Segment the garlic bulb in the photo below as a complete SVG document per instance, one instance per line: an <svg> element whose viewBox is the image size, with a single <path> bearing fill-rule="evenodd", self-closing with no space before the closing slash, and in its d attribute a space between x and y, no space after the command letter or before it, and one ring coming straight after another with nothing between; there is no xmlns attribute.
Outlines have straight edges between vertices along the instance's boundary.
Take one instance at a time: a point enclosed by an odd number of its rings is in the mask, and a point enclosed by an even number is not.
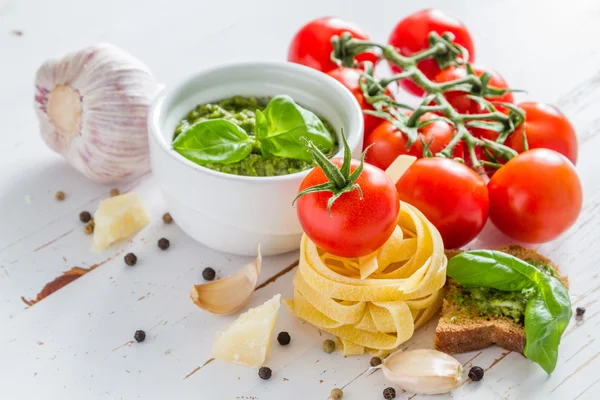
<svg viewBox="0 0 600 400"><path fill-rule="evenodd" d="M64 156L73 167L91 179L105 183L116 182L149 171L147 129L147 118L148 108L160 88L155 79L145 65L124 51L110 44L98 44L70 53L59 59L49 59L37 71L35 86L35 107L40 124L41 135L47 145L56 152Z"/></svg>
<svg viewBox="0 0 600 400"><path fill-rule="evenodd" d="M390 382L407 391L420 394L437 394L449 392L457 387L461 380L463 368L460 362L448 354L436 350L428 349L418 349L416 350L404 351L400 350L390 355L385 359L384 363L377 367L382 369L385 377Z"/></svg>

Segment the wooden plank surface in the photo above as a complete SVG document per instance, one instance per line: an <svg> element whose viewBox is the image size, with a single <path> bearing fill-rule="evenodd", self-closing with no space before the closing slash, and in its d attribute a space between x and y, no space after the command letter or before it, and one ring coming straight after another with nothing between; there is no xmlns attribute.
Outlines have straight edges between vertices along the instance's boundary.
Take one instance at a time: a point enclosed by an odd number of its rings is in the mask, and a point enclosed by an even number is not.
<svg viewBox="0 0 600 400"><path fill-rule="evenodd" d="M478 61L499 70L512 86L528 90L522 97L558 104L574 123L580 139L579 171L584 187L584 209L577 225L557 241L540 246L540 250L558 262L570 278L573 304L589 309L582 324L573 321L565 334L556 371L550 376L521 356L498 348L457 356L466 366L479 365L488 370L481 383L466 383L458 390L442 398L479 399L597 399L600 386L600 310L599 248L600 233L600 145L598 105L600 101L600 52L596 41L600 34L600 4L596 1L521 1L517 0L461 1L317 1L287 2L272 0L250 2L106 0L102 2L65 0L39 1L0 0L0 321L0 399L164 399L327 399L333 387L344 387L345 399L380 399L385 383L380 373L366 373L369 356L343 358L339 353L325 354L320 348L325 335L281 309L276 330L288 330L293 343L285 349L275 345L268 361L275 374L268 383L257 378L255 370L214 362L208 363L215 334L235 318L211 316L195 307L187 297L192 283L201 282L201 270L212 265L222 277L249 260L214 252L191 240L174 225L164 226L160 217L167 209L151 175L118 186L123 191L134 189L143 196L153 222L131 241L97 254L89 252L91 238L83 234L77 214L83 210L93 211L112 187L90 183L44 146L39 136L33 109L33 75L45 58L101 40L118 44L146 62L161 82L170 84L199 69L236 60L284 60L288 43L295 30L309 19L323 15L338 15L360 23L375 39L385 41L394 24L406 14L427 6L440 7L464 19L475 38ZM73 266L98 268L28 309L20 297L33 298L45 284ZM250 305L258 305L276 293L290 297L293 269L256 292ZM297 253L266 259L261 279L264 283L297 260ZM509 242L489 225L472 247L488 247ZM431 347L434 320L403 346L412 348ZM126 267L121 257L132 250L140 257L136 267ZM130 343L134 330L145 329L149 336L143 344ZM164 236L171 240L171 248L164 253L156 247L157 239ZM66 201L58 203L53 197L56 190L67 192ZM399 393L398 399L415 398L413 394Z"/></svg>

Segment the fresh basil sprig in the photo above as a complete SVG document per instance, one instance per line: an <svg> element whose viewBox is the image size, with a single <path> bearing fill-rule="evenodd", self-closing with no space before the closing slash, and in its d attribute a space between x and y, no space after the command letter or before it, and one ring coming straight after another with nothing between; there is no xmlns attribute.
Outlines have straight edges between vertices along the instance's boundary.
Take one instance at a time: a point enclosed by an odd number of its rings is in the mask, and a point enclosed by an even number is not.
<svg viewBox="0 0 600 400"><path fill-rule="evenodd" d="M306 140L310 141L322 151L327 152L333 147L334 143L331 135L321 120L313 113L296 104L290 96L280 95L272 98L265 109L256 111L256 136L260 143L263 156L267 157L271 155L308 161L312 161L312 156L306 145Z"/></svg>
<svg viewBox="0 0 600 400"><path fill-rule="evenodd" d="M173 143L173 148L181 155L199 164L210 163L216 163L227 164L240 161L247 157L251 152L253 147L254 139L247 134L241 127L225 119L210 119L196 123L183 133L178 136Z"/></svg>
<svg viewBox="0 0 600 400"><path fill-rule="evenodd" d="M313 113L296 104L289 96L281 95L272 98L263 112L257 109L255 117L256 123L255 136L249 135L245 130L234 123L224 119L213 119L201 121L192 125L189 129L177 136L173 143L173 148L183 156L199 164L213 163L226 164L238 162L248 157L255 147L259 148L264 158L275 156L306 161L311 161L312 157L306 145L306 140L311 141L322 151L327 152L334 146L333 138L321 120Z"/></svg>
<svg viewBox="0 0 600 400"><path fill-rule="evenodd" d="M446 274L465 287L489 287L505 291L528 291L532 292L527 301L524 319L526 342L524 353L526 357L540 365L549 374L555 369L558 357L558 348L562 336L571 318L572 314L570 298L567 290L558 279L545 273L532 265L513 256L499 251L477 250L461 253L449 260Z"/></svg>

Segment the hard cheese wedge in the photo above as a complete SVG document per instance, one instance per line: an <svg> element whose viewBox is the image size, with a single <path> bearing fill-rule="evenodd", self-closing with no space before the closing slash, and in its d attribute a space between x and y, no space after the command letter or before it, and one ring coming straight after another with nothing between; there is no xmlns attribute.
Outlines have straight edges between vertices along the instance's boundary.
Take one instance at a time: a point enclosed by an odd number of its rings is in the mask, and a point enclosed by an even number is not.
<svg viewBox="0 0 600 400"><path fill-rule="evenodd" d="M102 201L94 215L94 234L92 248L93 251L102 251L112 244L120 240L128 238L132 236L143 228L149 222L149 218L145 210L140 197L134 191L126 194L109 198Z"/></svg>
<svg viewBox="0 0 600 400"><path fill-rule="evenodd" d="M260 306L249 310L243 314L219 336L213 348L213 354L214 358L220 360L251 367L258 367L263 365L270 348L270 344L280 304L280 294L278 294Z"/></svg>

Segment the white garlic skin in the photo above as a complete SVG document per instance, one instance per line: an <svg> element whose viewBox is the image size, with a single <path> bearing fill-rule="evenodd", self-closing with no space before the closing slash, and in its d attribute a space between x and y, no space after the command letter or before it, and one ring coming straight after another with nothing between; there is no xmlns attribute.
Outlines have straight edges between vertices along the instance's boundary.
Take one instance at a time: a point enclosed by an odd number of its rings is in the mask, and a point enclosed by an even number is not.
<svg viewBox="0 0 600 400"><path fill-rule="evenodd" d="M453 357L445 353L431 349L418 349L406 351L399 350L389 355L377 369L382 369L384 375L387 381L409 392L420 394L437 394L446 393L455 389L460 384L463 371L462 364Z"/></svg>
<svg viewBox="0 0 600 400"><path fill-rule="evenodd" d="M149 171L149 156L147 128L147 116L149 107L161 87L144 64L124 51L110 44L96 44L66 55L59 59L49 59L37 71L35 83L35 107L40 124L41 136L47 145L66 159L74 168L89 178L102 183L114 183Z"/></svg>

